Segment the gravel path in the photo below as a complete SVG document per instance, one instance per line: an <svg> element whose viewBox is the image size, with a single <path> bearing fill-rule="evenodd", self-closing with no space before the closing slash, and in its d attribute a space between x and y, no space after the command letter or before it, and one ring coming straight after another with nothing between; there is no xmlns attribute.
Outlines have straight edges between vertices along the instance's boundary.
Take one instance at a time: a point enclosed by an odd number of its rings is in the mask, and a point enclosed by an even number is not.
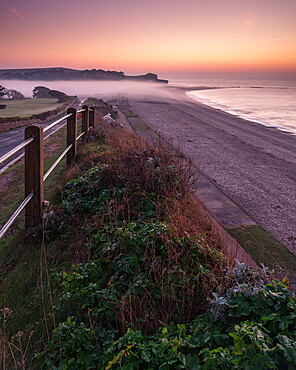
<svg viewBox="0 0 296 370"><path fill-rule="evenodd" d="M183 100L159 101L130 101L131 109L152 128L168 138L179 140L186 155L194 159L199 167L205 174L218 183L225 192L248 213L296 255L296 137L255 123L249 122L215 109L193 102L182 94Z"/></svg>

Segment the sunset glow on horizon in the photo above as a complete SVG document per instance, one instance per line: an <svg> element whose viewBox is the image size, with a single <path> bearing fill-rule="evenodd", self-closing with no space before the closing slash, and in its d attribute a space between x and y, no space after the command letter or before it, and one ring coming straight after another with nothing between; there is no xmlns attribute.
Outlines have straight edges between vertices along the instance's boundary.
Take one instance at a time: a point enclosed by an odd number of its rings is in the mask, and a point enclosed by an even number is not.
<svg viewBox="0 0 296 370"><path fill-rule="evenodd" d="M148 1L134 0L111 0L107 1L95 0L53 0L49 1L31 0L0 0L0 68L63 67L82 69L99 68L113 70L121 70L127 73L135 73L181 71L269 71L296 72L296 0L247 0L224 0L152 0Z"/></svg>

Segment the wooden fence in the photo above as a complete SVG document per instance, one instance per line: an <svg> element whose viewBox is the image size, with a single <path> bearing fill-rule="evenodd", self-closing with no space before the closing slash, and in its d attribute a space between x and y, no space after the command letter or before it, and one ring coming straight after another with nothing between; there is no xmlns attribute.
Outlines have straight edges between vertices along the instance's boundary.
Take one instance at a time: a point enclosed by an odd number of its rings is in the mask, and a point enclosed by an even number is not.
<svg viewBox="0 0 296 370"><path fill-rule="evenodd" d="M94 107L90 108L86 104L78 111L74 108L68 108L67 114L44 128L40 125L31 125L25 128L25 140L17 146L0 158L0 165L24 148L25 150L25 199L6 223L0 231L0 239L1 239L22 211L25 209L25 229L31 228L36 226L41 222L43 214L44 190L44 183L50 174L56 167L66 154L66 162L68 167L72 162L76 155L77 145L77 141L84 136L88 132L90 128L94 127L95 121ZM67 147L46 173L44 175L44 141L43 134L64 120L67 120ZM77 114L82 114L82 133L77 137Z"/></svg>

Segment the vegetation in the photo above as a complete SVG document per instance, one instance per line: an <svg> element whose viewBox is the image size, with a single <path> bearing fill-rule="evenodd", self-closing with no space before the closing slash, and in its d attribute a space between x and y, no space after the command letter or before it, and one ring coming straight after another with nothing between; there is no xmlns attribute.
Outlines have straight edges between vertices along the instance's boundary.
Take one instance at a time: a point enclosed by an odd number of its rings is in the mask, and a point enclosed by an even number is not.
<svg viewBox="0 0 296 370"><path fill-rule="evenodd" d="M9 130L20 127L26 126L29 124L43 123L49 120L54 118L58 115L65 111L70 104L74 103L77 97L67 97L67 101L64 103L59 103L56 98L25 99L19 100L5 100L5 105L0 105L3 110L0 111L0 132Z"/></svg>
<svg viewBox="0 0 296 370"><path fill-rule="evenodd" d="M14 89L7 89L6 91L6 95L9 100L20 100L25 98L25 96L20 92Z"/></svg>
<svg viewBox="0 0 296 370"><path fill-rule="evenodd" d="M13 212L20 205L24 198L24 160L22 159L11 166L0 175L0 229L5 224ZM24 211L8 231L5 238L0 241L0 287L6 275L16 266L18 260L23 253L23 249L18 247L23 241ZM47 138L44 143L44 173L48 170L57 159L66 146L66 127L64 127ZM50 175L46 181L44 187L44 193L46 201L53 201L58 190L58 185L63 185L66 181L66 159L64 158ZM81 120L78 120L78 135L81 131Z"/></svg>
<svg viewBox="0 0 296 370"><path fill-rule="evenodd" d="M111 115L114 119L117 118L117 114L113 109L112 105L108 103L103 101L102 99L98 99L93 97L89 98L88 98L87 102L90 107L96 107L96 111L100 116L104 116L108 113L112 114Z"/></svg>
<svg viewBox="0 0 296 370"><path fill-rule="evenodd" d="M266 268L256 271L228 259L223 253L223 245L192 199L189 189L193 180L191 163L180 159L160 144L152 148L137 137L126 133L119 129L108 129L102 125L95 136L90 134L91 142L80 151L77 165L73 166L68 175L71 179L61 190L54 205L46 210L43 225L32 231L36 243L27 245L16 266L5 279L1 289L2 316L0 360L4 366L73 369L168 369L281 368L292 369L296 367L296 298L286 286L288 282L275 280ZM25 265L30 260L30 270Z"/></svg>
<svg viewBox="0 0 296 370"><path fill-rule="evenodd" d="M33 91L33 95L34 99L25 99L22 93L12 89L8 90L3 87L3 94L1 89L0 97L6 95L5 104L0 105L1 112L0 113L0 132L20 127L25 126L31 123L40 123L52 118L66 110L68 106L76 100L76 96L68 96L64 93L56 90L51 90L45 87L37 86Z"/></svg>
<svg viewBox="0 0 296 370"><path fill-rule="evenodd" d="M64 103L68 101L69 100L69 96L68 96L64 93L56 90L52 90L46 87L42 86L38 86L33 89L33 98L38 98L36 99L45 98L56 98L58 99L58 103Z"/></svg>
<svg viewBox="0 0 296 370"><path fill-rule="evenodd" d="M286 271L296 271L296 257L290 252L270 234L263 228L259 225L247 225L249 226L231 228L228 231L243 247L254 259L259 265L262 261L267 266Z"/></svg>
<svg viewBox="0 0 296 370"><path fill-rule="evenodd" d="M142 131L152 131L152 129L142 120L138 117L136 113L132 111L129 105L126 101L123 100L118 102L118 105L120 109L123 113L135 131L135 132Z"/></svg>
<svg viewBox="0 0 296 370"><path fill-rule="evenodd" d="M263 263L266 266L276 269L277 271L281 271L281 275L285 274L287 271L294 272L296 268L296 257L283 245L277 240L266 230L259 225L251 225L247 226L243 226L230 228L227 229L228 233L234 237L238 242L243 247L259 266ZM136 133L137 132L144 137L147 131L149 139L159 140L159 133L157 133L153 130L132 111L127 99L122 96L119 96L113 101L124 114ZM292 279L295 285L295 275Z"/></svg>
<svg viewBox="0 0 296 370"><path fill-rule="evenodd" d="M53 110L61 106L58 102L56 98L46 98L42 99L33 99L11 100L5 100L6 109L0 111L1 118L16 117L22 117L20 118L28 117L48 111Z"/></svg>
<svg viewBox="0 0 296 370"><path fill-rule="evenodd" d="M5 86L4 88L1 84L0 86L0 99L4 96L6 95L6 91Z"/></svg>
<svg viewBox="0 0 296 370"><path fill-rule="evenodd" d="M0 99L1 99L5 96L10 100L17 100L24 99L24 95L20 92L16 90L12 89L7 89L1 85L0 86Z"/></svg>

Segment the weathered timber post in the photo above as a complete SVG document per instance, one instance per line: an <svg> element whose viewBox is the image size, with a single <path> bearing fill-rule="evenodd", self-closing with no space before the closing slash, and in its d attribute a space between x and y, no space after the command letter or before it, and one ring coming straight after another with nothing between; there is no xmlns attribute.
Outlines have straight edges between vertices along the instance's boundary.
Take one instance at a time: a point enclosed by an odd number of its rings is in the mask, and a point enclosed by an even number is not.
<svg viewBox="0 0 296 370"><path fill-rule="evenodd" d="M77 110L74 108L68 108L67 113L68 114L72 114L71 116L67 118L67 147L72 144L72 145L71 149L67 152L67 158L66 162L69 166L74 158L75 158L76 154L77 144L76 140L77 134Z"/></svg>
<svg viewBox="0 0 296 370"><path fill-rule="evenodd" d="M95 117L94 107L91 107L89 111L89 126L93 128L94 128L94 115Z"/></svg>
<svg viewBox="0 0 296 370"><path fill-rule="evenodd" d="M43 158L43 127L36 125L30 125L25 130L25 140L33 136L34 137L34 141L25 147L25 197L34 191L34 196L25 208L25 227L26 229L34 227L38 225L42 218L44 194L43 175L43 167L44 163Z"/></svg>
<svg viewBox="0 0 296 370"><path fill-rule="evenodd" d="M86 110L82 112L82 132L84 132L86 134L89 130L89 107L86 105L85 104L82 108L82 109Z"/></svg>

